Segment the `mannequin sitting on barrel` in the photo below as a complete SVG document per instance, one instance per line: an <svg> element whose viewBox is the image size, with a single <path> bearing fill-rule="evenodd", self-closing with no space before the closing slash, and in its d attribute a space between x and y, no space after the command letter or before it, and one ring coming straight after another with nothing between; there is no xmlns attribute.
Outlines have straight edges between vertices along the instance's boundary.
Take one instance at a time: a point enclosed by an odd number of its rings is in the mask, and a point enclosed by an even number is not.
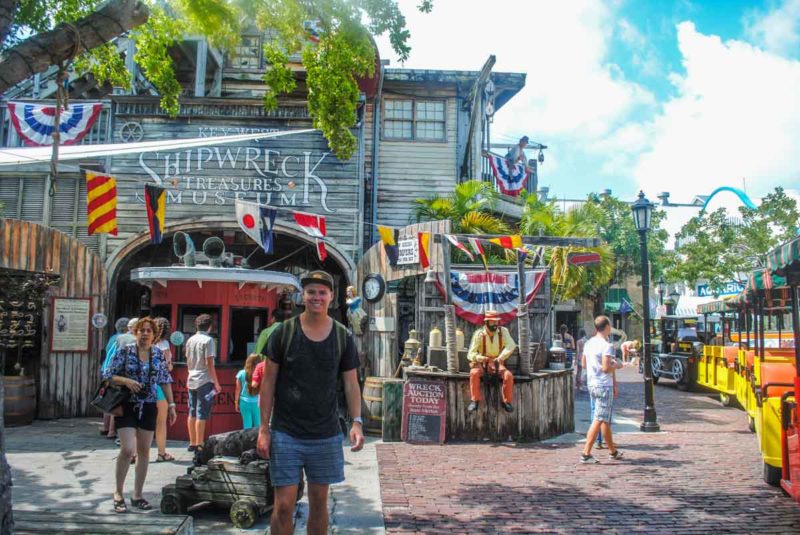
<svg viewBox="0 0 800 535"><path fill-rule="evenodd" d="M481 389L481 377L487 374L494 374L499 375L502 381L502 394L503 408L509 413L513 412L512 398L513 394L513 375L504 365L505 361L511 356L516 347L515 342L506 328L499 326L500 317L497 311L489 310L485 314L483 327L475 331L470 344L468 355L471 369L470 374L470 389L471 401L468 407L469 412L476 411L482 398Z"/></svg>

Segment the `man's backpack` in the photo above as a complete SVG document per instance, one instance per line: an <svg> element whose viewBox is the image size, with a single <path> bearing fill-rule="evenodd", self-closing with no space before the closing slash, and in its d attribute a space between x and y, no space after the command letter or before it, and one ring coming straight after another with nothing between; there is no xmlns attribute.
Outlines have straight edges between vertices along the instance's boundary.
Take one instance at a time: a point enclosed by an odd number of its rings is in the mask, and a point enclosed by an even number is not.
<svg viewBox="0 0 800 535"><path fill-rule="evenodd" d="M281 362L285 356L285 352L289 347L293 338L296 329L299 328L299 315L283 322L280 328L280 343L278 349ZM334 327L339 361L346 350L347 338L349 331L345 326L334 319Z"/></svg>

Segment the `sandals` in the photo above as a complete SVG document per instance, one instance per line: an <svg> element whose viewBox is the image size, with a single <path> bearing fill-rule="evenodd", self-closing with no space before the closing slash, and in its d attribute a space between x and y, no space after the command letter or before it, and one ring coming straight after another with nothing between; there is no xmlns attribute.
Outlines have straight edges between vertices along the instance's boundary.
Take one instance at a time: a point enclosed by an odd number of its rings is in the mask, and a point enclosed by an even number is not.
<svg viewBox="0 0 800 535"><path fill-rule="evenodd" d="M152 509L151 505L143 498L137 499L132 498L131 501L132 506L138 509L146 511Z"/></svg>
<svg viewBox="0 0 800 535"><path fill-rule="evenodd" d="M175 461L175 457L168 453L163 453L165 454L158 454L155 462L164 462Z"/></svg>
<svg viewBox="0 0 800 535"><path fill-rule="evenodd" d="M113 499L113 504L114 512L120 514L127 513L128 511L124 498L120 500Z"/></svg>

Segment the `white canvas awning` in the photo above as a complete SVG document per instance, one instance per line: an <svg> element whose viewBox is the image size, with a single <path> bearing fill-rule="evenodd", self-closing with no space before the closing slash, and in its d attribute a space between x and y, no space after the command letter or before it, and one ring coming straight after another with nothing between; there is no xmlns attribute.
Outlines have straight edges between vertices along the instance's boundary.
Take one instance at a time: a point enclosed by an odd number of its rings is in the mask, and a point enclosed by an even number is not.
<svg viewBox="0 0 800 535"><path fill-rule="evenodd" d="M132 143L98 144L59 146L59 161L96 158L102 157L145 152L167 151L190 148L259 140L295 134L314 132L315 128L262 133L225 136L190 138ZM50 162L52 155L52 145L41 147L31 147L9 148L0 149L0 167Z"/></svg>
<svg viewBox="0 0 800 535"><path fill-rule="evenodd" d="M703 304L716 300L713 296L693 296L681 295L675 309L675 315L682 316L698 316L697 306Z"/></svg>

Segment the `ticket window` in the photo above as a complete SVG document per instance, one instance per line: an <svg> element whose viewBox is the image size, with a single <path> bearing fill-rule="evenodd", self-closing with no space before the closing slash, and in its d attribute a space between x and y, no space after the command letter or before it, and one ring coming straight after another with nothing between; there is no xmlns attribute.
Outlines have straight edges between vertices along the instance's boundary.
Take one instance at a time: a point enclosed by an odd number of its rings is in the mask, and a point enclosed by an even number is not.
<svg viewBox="0 0 800 535"><path fill-rule="evenodd" d="M219 358L223 352L220 346L221 311L221 307L207 306L199 306L183 305L178 307L178 324L173 326L173 330L180 330L187 339L196 332L195 319L202 314L209 314L212 318L212 323L213 327L210 335L215 341ZM185 362L184 345L176 347L175 362Z"/></svg>
<svg viewBox="0 0 800 535"><path fill-rule="evenodd" d="M230 319L231 351L229 354L229 361L243 362L249 354L253 353L256 341L261 331L267 327L267 322L270 310L263 308L244 308L232 307L230 311L231 316Z"/></svg>

